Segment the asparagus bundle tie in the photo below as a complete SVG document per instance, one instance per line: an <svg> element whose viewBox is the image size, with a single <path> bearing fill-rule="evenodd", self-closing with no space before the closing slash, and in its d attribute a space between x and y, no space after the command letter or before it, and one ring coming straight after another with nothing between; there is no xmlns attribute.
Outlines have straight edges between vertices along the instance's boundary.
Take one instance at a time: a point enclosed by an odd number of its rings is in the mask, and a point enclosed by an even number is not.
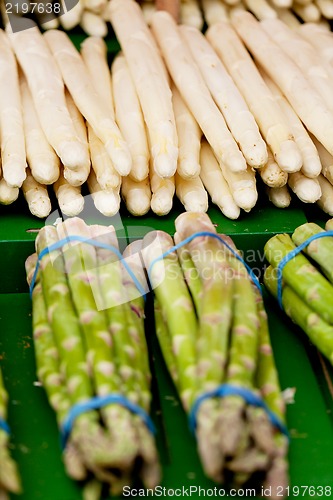
<svg viewBox="0 0 333 500"><path fill-rule="evenodd" d="M180 249L192 241L196 238L203 237L210 237L215 239L219 241L232 253L234 257L244 265L257 289L262 293L261 286L259 281L255 274L250 267L234 249L218 234L207 231L199 231L201 232L196 232L187 238L170 248L168 250L157 257L151 262L147 271L150 282L152 282L151 278L152 270L153 266L158 262L163 260L164 258Z"/></svg>
<svg viewBox="0 0 333 500"><path fill-rule="evenodd" d="M121 394L114 393L103 396L96 396L86 401L76 404L70 409L66 419L64 420L61 431L61 440L62 448L65 449L71 434L74 422L79 416L91 410L97 410L110 404L118 404L129 410L132 413L139 416L143 421L148 429L153 434L157 433L152 420L146 411L140 406L135 404Z"/></svg>
<svg viewBox="0 0 333 500"><path fill-rule="evenodd" d="M97 241L93 239L85 238L81 236L77 235L67 235L66 237L49 246L44 248L38 255L35 270L29 286L30 296L31 296L34 289L41 261L44 256L54 251L61 249L65 245L71 242L79 242L83 243L88 244L94 247L99 248L113 252L118 258L124 266L126 270L134 282L138 290L144 299L145 298L147 291L143 286L136 276L133 272L131 268L123 257L119 250L115 247L102 242Z"/></svg>
<svg viewBox="0 0 333 500"><path fill-rule="evenodd" d="M221 398L228 396L239 396L248 404L263 409L266 413L272 425L278 429L283 434L289 438L289 433L287 427L275 413L271 410L260 396L247 388L226 383L217 387L213 390L202 394L196 399L190 411L189 418L190 428L193 434L195 434L197 423L197 415L201 405L206 399L218 397Z"/></svg>
<svg viewBox="0 0 333 500"><path fill-rule="evenodd" d="M277 298L280 308L283 309L282 301L283 285L283 268L295 257L308 247L311 242L315 240L320 239L324 237L333 237L333 230L329 230L318 233L312 235L291 251L280 261L277 267Z"/></svg>

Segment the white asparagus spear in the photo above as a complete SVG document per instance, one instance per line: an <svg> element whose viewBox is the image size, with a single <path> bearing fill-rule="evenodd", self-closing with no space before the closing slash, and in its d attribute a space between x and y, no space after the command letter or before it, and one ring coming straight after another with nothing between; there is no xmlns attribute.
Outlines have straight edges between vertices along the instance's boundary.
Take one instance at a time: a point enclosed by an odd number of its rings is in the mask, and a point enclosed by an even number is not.
<svg viewBox="0 0 333 500"><path fill-rule="evenodd" d="M127 210L134 216L140 216L145 215L149 211L151 203L151 191L149 178L139 182L133 180L128 176L122 178L121 193L122 197L126 205Z"/></svg>
<svg viewBox="0 0 333 500"><path fill-rule="evenodd" d="M18 71L16 60L7 37L4 31L0 30L0 120L2 173L3 177L10 187L20 187L26 176L26 156L24 132L19 82Z"/></svg>
<svg viewBox="0 0 333 500"><path fill-rule="evenodd" d="M88 10L84 10L81 17L80 24L81 27L88 35L96 37L104 37L107 35L108 31L107 25L105 21L97 14Z"/></svg>
<svg viewBox="0 0 333 500"><path fill-rule="evenodd" d="M121 182L121 177L118 172L114 168L112 162L102 142L98 138L88 123L88 138L91 157L91 161L92 167L96 175L98 181L102 189L116 188Z"/></svg>
<svg viewBox="0 0 333 500"><path fill-rule="evenodd" d="M62 170L58 179L53 186L54 190L61 212L65 215L69 217L73 217L79 215L82 211L84 207L84 198L81 193L81 186L74 186L70 185L63 175L63 171Z"/></svg>
<svg viewBox="0 0 333 500"><path fill-rule="evenodd" d="M323 17L324 17L327 19L333 19L333 4L331 0L315 0L315 2L321 13Z"/></svg>
<svg viewBox="0 0 333 500"><path fill-rule="evenodd" d="M118 55L113 62L112 67L112 83L115 105L116 119L119 127L128 145L132 158L132 167L130 173L133 180L140 181L146 178L149 173L149 149L144 119L141 108L139 99L124 55Z"/></svg>
<svg viewBox="0 0 333 500"><path fill-rule="evenodd" d="M87 152L86 160L84 164L82 163L79 167L74 170L64 167L64 175L68 182L74 186L82 185L87 179L89 174L91 165L88 146L87 137L87 131L83 116L81 114L76 106L72 97L67 90L66 93L66 103L74 126L81 143L84 144Z"/></svg>
<svg viewBox="0 0 333 500"><path fill-rule="evenodd" d="M104 144L116 170L122 175L127 175L131 167L131 157L127 146L120 132L118 127L110 114L105 108L101 99L95 89L92 81L80 55L67 35L60 31L52 30L46 32L44 36L58 64L67 87L74 100L76 105L93 129L95 133Z"/></svg>
<svg viewBox="0 0 333 500"><path fill-rule="evenodd" d="M177 170L178 174L185 179L198 176L200 172L200 157L201 137L202 133L200 127L185 103L176 86L172 85L172 98L178 136L179 148L178 165Z"/></svg>
<svg viewBox="0 0 333 500"><path fill-rule="evenodd" d="M310 3L306 5L301 5L297 3L293 3L293 9L296 14L304 21L302 22L316 22L320 21L321 13L319 9L314 3Z"/></svg>
<svg viewBox="0 0 333 500"><path fill-rule="evenodd" d="M19 188L15 187L10 187L7 183L4 178L0 176L0 204L7 205L11 204L12 203L18 198L19 194Z"/></svg>
<svg viewBox="0 0 333 500"><path fill-rule="evenodd" d="M164 66L155 42L145 22L139 6L132 0L113 0L110 4L110 19L125 56L140 102L147 127L151 146L151 154L153 158L155 171L162 177L171 177L177 169L178 145L176 128L172 104L172 97Z"/></svg>
<svg viewBox="0 0 333 500"><path fill-rule="evenodd" d="M333 87L331 83L329 75L324 67L318 58L318 54L312 45L296 32L289 29L282 21L276 19L274 20L264 20L261 24L265 31L297 65L312 85L321 96L328 108L333 112Z"/></svg>
<svg viewBox="0 0 333 500"><path fill-rule="evenodd" d="M317 201L321 196L321 190L320 185L317 178L309 178L305 176L302 172L295 172L297 173L289 174L288 185L301 201L305 203L313 203Z"/></svg>
<svg viewBox="0 0 333 500"><path fill-rule="evenodd" d="M293 139L292 133L280 108L274 101L272 94L265 83L253 61L233 28L228 23L219 23L209 28L206 35L215 50L224 63L243 96L250 110L255 118L263 136L274 154L274 157L281 169L287 172L291 172L299 170L302 164L302 160L301 155Z"/></svg>
<svg viewBox="0 0 333 500"><path fill-rule="evenodd" d="M277 13L275 9L265 0L244 0L244 2L246 6L259 20L266 19L273 19L277 17Z"/></svg>
<svg viewBox="0 0 333 500"><path fill-rule="evenodd" d="M321 196L317 201L317 205L325 212L332 216L333 216L333 187L331 183L323 176L319 174L318 180L321 190Z"/></svg>
<svg viewBox="0 0 333 500"><path fill-rule="evenodd" d="M201 4L203 11L205 20L208 26L212 25L220 21L228 22L229 18L228 9L227 5L220 0L202 0Z"/></svg>
<svg viewBox="0 0 333 500"><path fill-rule="evenodd" d="M227 182L233 197L236 204L245 211L248 212L254 207L258 199L258 195L256 185L255 171L249 166L245 172L237 172L239 173L231 172L224 164L220 164L222 171L224 177Z"/></svg>
<svg viewBox="0 0 333 500"><path fill-rule="evenodd" d="M64 13L60 15L59 19L62 27L67 31L71 30L79 24L82 16L83 10L83 1L79 0L77 2L72 8L67 11L66 5L64 0L60 0L60 4L61 3L64 10Z"/></svg>
<svg viewBox="0 0 333 500"><path fill-rule="evenodd" d="M312 137L313 141L318 152L321 164L322 169L322 173L332 185L333 183L333 157L319 141L314 137Z"/></svg>
<svg viewBox="0 0 333 500"><path fill-rule="evenodd" d="M277 86L267 75L263 70L262 75L265 81L285 115L287 119L294 137L295 141L298 146L301 153L303 162L302 169L303 174L311 178L317 177L321 170L321 164L317 149L304 126L290 104L285 98Z"/></svg>
<svg viewBox="0 0 333 500"><path fill-rule="evenodd" d="M240 0L224 0L224 1L227 5L234 6L238 4Z"/></svg>
<svg viewBox="0 0 333 500"><path fill-rule="evenodd" d="M52 29L56 29L60 26L59 18L55 16L53 17L46 13L41 13L43 14L36 14L37 21L39 25L44 30Z"/></svg>
<svg viewBox="0 0 333 500"><path fill-rule="evenodd" d="M204 186L211 198L213 203L217 205L225 216L231 219L237 219L240 214L240 208L236 205L227 183L224 178L222 172L215 156L209 144L205 141L203 141L201 146L200 157L201 168L200 177Z"/></svg>
<svg viewBox="0 0 333 500"><path fill-rule="evenodd" d="M37 217L42 218L47 217L50 213L52 208L51 203L46 186L43 185L37 182L32 175L30 170L28 167L27 172L27 176L22 185L22 189L23 193L28 205L30 212Z"/></svg>
<svg viewBox="0 0 333 500"><path fill-rule="evenodd" d="M112 92L111 76L107 58L107 47L105 41L97 37L87 37L82 43L80 48L83 61L87 69L93 84L95 90L102 100L104 106L112 117L115 118L114 107L114 102Z"/></svg>
<svg viewBox="0 0 333 500"><path fill-rule="evenodd" d="M150 165L150 185L152 193L151 202L151 208L154 213L160 216L167 215L172 208L173 204L173 199L175 192L175 180L174 176L170 178L162 178L156 174L152 165Z"/></svg>
<svg viewBox="0 0 333 500"><path fill-rule="evenodd" d="M293 2L294 4L305 5L311 4L313 0L294 0Z"/></svg>
<svg viewBox="0 0 333 500"><path fill-rule="evenodd" d="M144 18L147 25L150 25L151 23L151 19L153 14L156 10L155 3L148 1L144 1L141 3L141 7Z"/></svg>
<svg viewBox="0 0 333 500"><path fill-rule="evenodd" d="M47 139L65 166L74 169L86 163L87 153L86 145L80 143L66 105L63 80L55 62L37 26L29 29L15 33L9 35L17 57L26 77L40 123Z"/></svg>
<svg viewBox="0 0 333 500"><path fill-rule="evenodd" d="M282 21L291 29L296 30L300 27L301 23L300 21L292 11L288 9L282 8L284 9L277 9L278 18Z"/></svg>
<svg viewBox="0 0 333 500"><path fill-rule="evenodd" d="M194 62L189 49L186 45L176 25L170 16L164 12L158 12L154 14L152 21L152 28L155 36L160 46L168 68L175 84L212 147L219 161L223 161L232 171L244 171L246 167L246 162L230 132L227 127L223 116L213 100L211 95L199 71Z"/></svg>
<svg viewBox="0 0 333 500"><path fill-rule="evenodd" d="M204 22L200 7L196 0L187 0L180 3L180 20L182 24L194 27L200 30L203 28Z"/></svg>
<svg viewBox="0 0 333 500"><path fill-rule="evenodd" d="M107 48L105 43L102 39L95 37L88 37L81 45L81 54L84 62L87 68L95 89L103 101L103 104L112 118L115 119L114 108L114 103L112 93L111 76L107 61ZM119 174L115 169L102 141L97 137L90 124L87 124L88 128L88 137L92 166L95 172L98 182L102 189L116 188L122 179Z"/></svg>
<svg viewBox="0 0 333 500"><path fill-rule="evenodd" d="M233 21L240 35L248 47L270 76L277 84L289 101L298 115L306 126L330 152L333 152L333 114L328 109L320 95L316 92L294 62L277 46L251 14L247 13L239 13L233 17Z"/></svg>
<svg viewBox="0 0 333 500"><path fill-rule="evenodd" d="M197 212L207 212L208 208L208 195L202 182L199 176L191 179L184 179L176 172L175 178L176 190L176 194L178 198L183 205L186 211Z"/></svg>
<svg viewBox="0 0 333 500"><path fill-rule="evenodd" d="M96 175L92 169L88 178L87 182L90 194L91 194L94 204L97 210L104 215L110 217L118 213L120 206L120 197L119 192L120 186L114 189L109 189L103 190L99 184L97 180Z"/></svg>
<svg viewBox="0 0 333 500"><path fill-rule="evenodd" d="M263 181L267 186L272 187L276 187L276 188L284 186L288 180L288 174L280 169L280 168L274 159L272 152L268 148L268 158L267 162L263 167L259 169L259 173Z"/></svg>
<svg viewBox="0 0 333 500"><path fill-rule="evenodd" d="M216 103L223 114L227 124L238 144L247 162L250 166L257 167L263 166L267 160L267 150L266 145L260 134L258 126L243 97L230 76L216 53L205 37L199 31L189 27L181 27L181 32L185 39L208 87Z"/></svg>
<svg viewBox="0 0 333 500"><path fill-rule="evenodd" d="M21 74L20 81L20 86L22 103L24 130L25 135L26 151L27 160L33 176L37 182L47 185L52 184L58 179L60 163L59 159L54 150L49 144L41 127L28 86L25 78Z"/></svg>
<svg viewBox="0 0 333 500"><path fill-rule="evenodd" d="M308 42L312 44L320 55L328 64L333 66L333 40L332 33L322 29L318 24L314 23L304 23L299 27L299 32Z"/></svg>
<svg viewBox="0 0 333 500"><path fill-rule="evenodd" d="M287 185L286 185L279 188L273 188L267 187L266 191L268 195L269 199L276 207L281 208L286 208L290 205L291 199L291 198Z"/></svg>

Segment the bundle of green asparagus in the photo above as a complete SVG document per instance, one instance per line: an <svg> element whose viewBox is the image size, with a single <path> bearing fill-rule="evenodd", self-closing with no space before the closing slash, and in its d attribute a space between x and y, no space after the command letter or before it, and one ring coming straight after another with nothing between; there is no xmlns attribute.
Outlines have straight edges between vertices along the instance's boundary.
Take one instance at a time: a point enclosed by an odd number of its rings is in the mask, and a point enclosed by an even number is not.
<svg viewBox="0 0 333 500"><path fill-rule="evenodd" d="M121 493L123 486L128 485L139 478L146 487L154 487L160 481L160 471L155 443L148 415L151 400L149 365L144 333L144 297L136 292L136 285L117 255L110 250L108 246L119 247L114 227L96 226L87 226L83 220L74 218L54 226L46 226L40 231L36 240L36 252L26 260L28 283L32 285L34 343L38 376L47 393L49 402L56 414L64 443L63 457L67 473L74 479L86 482L86 498L100 498L101 488L109 488L112 495ZM133 269L137 265L130 245L124 252ZM69 426L69 416L82 407L86 411L77 413ZM90 404L106 397L102 406ZM90 237L97 246L86 243ZM57 248L51 247L61 240ZM40 255L39 264L36 271L38 255ZM108 398L113 395L113 402Z"/></svg>
<svg viewBox="0 0 333 500"><path fill-rule="evenodd" d="M238 259L237 251L231 239L225 236L219 237L214 226L206 214L184 213L175 220L176 232L174 238L161 231L148 234L144 239L142 253L154 293L156 331L163 356L184 408L190 417L194 428L199 452L205 473L216 482L229 482L237 487L251 484L255 487L270 485L274 496L275 485L288 485L287 459L288 439L285 434L284 421L284 403L282 398L270 342L266 313L260 292L251 279L243 262ZM174 241L178 247L175 253ZM195 232L202 234L194 237Z"/></svg>
<svg viewBox="0 0 333 500"><path fill-rule="evenodd" d="M265 270L264 281L266 286L271 293L280 300L280 304L288 316L303 329L311 341L328 359L333 365L333 312L332 308L333 300L333 236L320 237L326 233L321 227L314 223L307 223L298 227L291 236L284 234L279 234L270 239L265 246L265 254L270 266ZM333 229L333 218L326 223L326 231ZM280 298L278 291L279 279L281 286L281 294ZM278 265L285 257L287 263L282 267L283 263ZM309 238L313 239L308 245L304 244ZM293 254L301 250L304 243L303 253ZM288 257L289 252L295 252ZM310 257L311 261L306 257Z"/></svg>

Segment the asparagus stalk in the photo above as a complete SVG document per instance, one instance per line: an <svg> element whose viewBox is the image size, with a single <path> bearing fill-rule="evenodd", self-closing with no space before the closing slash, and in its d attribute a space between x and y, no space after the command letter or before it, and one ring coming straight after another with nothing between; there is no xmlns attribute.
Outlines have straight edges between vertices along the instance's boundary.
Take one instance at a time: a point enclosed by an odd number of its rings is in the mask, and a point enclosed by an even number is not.
<svg viewBox="0 0 333 500"><path fill-rule="evenodd" d="M298 294L301 299L327 322L333 325L333 314L331 306L333 302L333 287L307 259L304 255L299 254L288 262L283 269L282 274L284 281L288 285ZM285 234L278 234L270 239L266 244L264 248L266 257L272 266L278 266L279 262L291 251L296 248L289 236Z"/></svg>
<svg viewBox="0 0 333 500"><path fill-rule="evenodd" d="M333 328L317 313L297 294L291 286L285 285L282 292L282 304L286 313L295 323L301 327L308 336L311 341L327 358L333 365ZM264 276L264 283L272 295L277 296L277 278L273 267L269 266L266 270Z"/></svg>
<svg viewBox="0 0 333 500"><path fill-rule="evenodd" d="M149 271L149 279L162 309L162 313L168 325L173 351L176 357L180 397L185 410L189 411L197 391L196 361L195 346L197 327L197 321L189 292L184 281L182 271L177 256L173 252L162 260L156 261L154 260L173 247L173 241L171 237L162 231L147 234L143 241L143 249L142 254L146 267ZM156 262L150 270L151 264Z"/></svg>
<svg viewBox="0 0 333 500"><path fill-rule="evenodd" d="M330 237L317 239L310 243L303 251L305 253L311 257L316 263L318 263L322 271L333 284L333 263L331 258L333 250L333 239ZM293 241L296 245L300 245L307 239L316 234L325 233L325 232L321 227L314 223L306 223L296 228L292 236Z"/></svg>

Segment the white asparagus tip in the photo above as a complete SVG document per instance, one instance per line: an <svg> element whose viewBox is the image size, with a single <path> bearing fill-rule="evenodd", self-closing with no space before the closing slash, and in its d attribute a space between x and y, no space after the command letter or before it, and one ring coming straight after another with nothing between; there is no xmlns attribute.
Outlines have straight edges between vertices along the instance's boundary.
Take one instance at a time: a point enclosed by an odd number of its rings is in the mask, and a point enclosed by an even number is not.
<svg viewBox="0 0 333 500"><path fill-rule="evenodd" d="M120 206L120 198L119 193L113 190L102 190L97 192L93 194L93 199L96 209L104 215L110 217L118 213Z"/></svg>
<svg viewBox="0 0 333 500"><path fill-rule="evenodd" d="M234 206L228 206L224 204L223 206L218 204L217 206L218 206L223 214L228 218L234 220L238 219L240 215L240 208L234 204L232 205Z"/></svg>
<svg viewBox="0 0 333 500"><path fill-rule="evenodd" d="M245 159L242 153L239 151L240 152L236 154L232 154L224 155L222 160L225 165L233 172L238 172L245 171L247 168L247 164Z"/></svg>
<svg viewBox="0 0 333 500"><path fill-rule="evenodd" d="M170 196L168 190L166 195L163 194L163 189L159 189L157 193L153 194L152 198L151 199L151 208L154 213L161 216L166 215L171 211L173 204L173 200Z"/></svg>
<svg viewBox="0 0 333 500"><path fill-rule="evenodd" d="M159 154L154 157L154 168L156 172L159 176L163 178L167 178L171 177L175 174L177 167L177 163L178 149L176 154L172 155L169 153L163 153Z"/></svg>
<svg viewBox="0 0 333 500"><path fill-rule="evenodd" d="M132 166L132 160L130 152L125 148L116 150L113 141L108 141L105 145L107 152L113 163L115 170L122 176L126 176L130 173Z"/></svg>
<svg viewBox="0 0 333 500"><path fill-rule="evenodd" d="M132 167L130 173L131 178L138 182L145 180L149 174L149 159L144 155L136 155L132 160Z"/></svg>
<svg viewBox="0 0 333 500"><path fill-rule="evenodd" d="M128 193L126 199L126 205L127 209L132 215L137 216L141 216L146 214L150 210L151 204L151 197L146 193L139 192L135 188L133 191Z"/></svg>
<svg viewBox="0 0 333 500"><path fill-rule="evenodd" d="M313 203L319 200L322 194L320 184L317 182L313 182L317 180L315 179L308 178L303 175L302 182L297 182L297 187L294 191L297 196L302 202L307 203Z"/></svg>
<svg viewBox="0 0 333 500"><path fill-rule="evenodd" d="M288 173L292 173L296 172L300 170L303 162L301 154L296 144L293 140L283 141L280 145L280 152L276 156L276 160L281 169Z"/></svg>
<svg viewBox="0 0 333 500"><path fill-rule="evenodd" d="M17 168L15 160L13 158L13 161L7 161L6 168L3 172L3 177L9 187L14 188L20 188L26 178L26 170L20 167L21 168Z"/></svg>
<svg viewBox="0 0 333 500"><path fill-rule="evenodd" d="M7 205L8 205L14 202L18 198L19 194L19 188L15 187L15 188L8 186L8 185L4 179L0 179L0 204Z"/></svg>
<svg viewBox="0 0 333 500"><path fill-rule="evenodd" d="M46 194L42 194L32 201L29 202L29 209L31 213L37 217L42 218L46 218L50 213L52 208L50 198L44 195Z"/></svg>
<svg viewBox="0 0 333 500"><path fill-rule="evenodd" d="M69 217L73 217L79 214L83 211L84 205L84 198L81 194L80 196L71 197L71 199L70 200L66 199L60 201L58 200L59 205L61 212L65 215Z"/></svg>
<svg viewBox="0 0 333 500"><path fill-rule="evenodd" d="M258 194L257 191L252 184L249 187L245 186L242 188L238 189L233 193L233 197L236 204L246 212L248 212L254 207L256 203L258 198Z"/></svg>
<svg viewBox="0 0 333 500"><path fill-rule="evenodd" d="M70 169L74 170L83 165L86 165L89 160L89 157L87 157L87 151L83 144L77 141L64 141L59 149L58 153L61 160L64 166Z"/></svg>
<svg viewBox="0 0 333 500"><path fill-rule="evenodd" d="M193 192L189 192L185 195L183 200L182 200L184 207L187 212L192 212L203 213L207 212L208 208L208 196L207 196L205 191L202 192L206 194L201 196L200 196L198 192L195 192L195 196L194 197Z"/></svg>
<svg viewBox="0 0 333 500"><path fill-rule="evenodd" d="M191 160L189 159L184 159L180 161L180 164L178 168L178 172L180 176L184 179L192 179L197 177L200 175L201 167L199 163Z"/></svg>

